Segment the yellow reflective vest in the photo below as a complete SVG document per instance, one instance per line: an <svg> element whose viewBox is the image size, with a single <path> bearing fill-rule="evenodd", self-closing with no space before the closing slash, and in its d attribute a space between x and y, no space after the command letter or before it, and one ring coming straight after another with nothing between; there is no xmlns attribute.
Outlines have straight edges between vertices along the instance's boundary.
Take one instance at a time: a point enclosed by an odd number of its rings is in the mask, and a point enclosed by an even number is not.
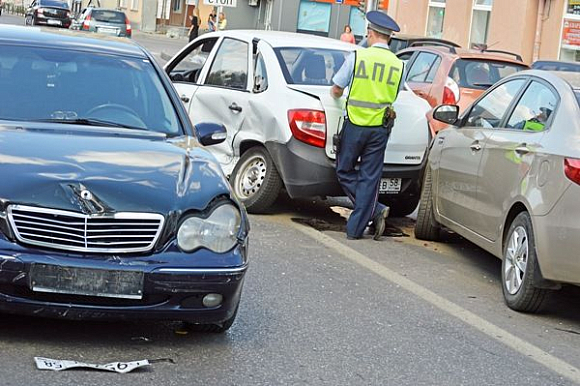
<svg viewBox="0 0 580 386"><path fill-rule="evenodd" d="M353 77L347 101L347 109L348 119L357 126L378 126L382 125L384 112L396 99L403 72L403 63L396 55L386 48L372 46L363 50L356 51Z"/></svg>

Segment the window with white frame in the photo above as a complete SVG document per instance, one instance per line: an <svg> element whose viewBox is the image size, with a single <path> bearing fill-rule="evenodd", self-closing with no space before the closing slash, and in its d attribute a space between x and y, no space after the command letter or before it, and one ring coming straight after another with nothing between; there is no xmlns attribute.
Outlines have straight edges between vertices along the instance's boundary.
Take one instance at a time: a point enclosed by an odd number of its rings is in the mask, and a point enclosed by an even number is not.
<svg viewBox="0 0 580 386"><path fill-rule="evenodd" d="M133 10L137 10L139 6L139 0L131 0L131 9Z"/></svg>
<svg viewBox="0 0 580 386"><path fill-rule="evenodd" d="M580 61L580 0L568 0L566 5L562 28L560 55L559 59L563 61Z"/></svg>
<svg viewBox="0 0 580 386"><path fill-rule="evenodd" d="M427 22L426 35L430 37L434 37L441 38L443 31L443 27L445 12L446 0L430 0L429 3L428 17Z"/></svg>
<svg viewBox="0 0 580 386"><path fill-rule="evenodd" d="M472 21L471 25L470 42L470 46L479 46L487 44L487 42L491 12L493 4L493 0L474 0Z"/></svg>
<svg viewBox="0 0 580 386"><path fill-rule="evenodd" d="M182 9L182 0L172 0L172 8L173 12L177 13L181 13Z"/></svg>
<svg viewBox="0 0 580 386"><path fill-rule="evenodd" d="M128 7L127 6L127 0L120 0L119 5L119 7L124 8Z"/></svg>

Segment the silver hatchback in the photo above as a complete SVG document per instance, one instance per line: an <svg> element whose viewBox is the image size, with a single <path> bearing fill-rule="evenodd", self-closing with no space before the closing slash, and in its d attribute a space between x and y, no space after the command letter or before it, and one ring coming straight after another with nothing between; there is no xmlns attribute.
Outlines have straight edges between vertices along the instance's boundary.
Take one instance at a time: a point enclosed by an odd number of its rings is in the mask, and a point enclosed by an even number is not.
<svg viewBox="0 0 580 386"><path fill-rule="evenodd" d="M562 283L580 284L580 220L580 204L580 104L580 73L553 73L542 71L525 71L506 78L487 91L458 118L457 106L442 105L434 110L434 118L452 125L437 134L432 144L425 174L415 232L417 238L431 240L438 239L440 226L445 226L502 259L502 279L504 299L510 308L520 311L534 312L539 309L549 290L559 289Z"/></svg>
<svg viewBox="0 0 580 386"><path fill-rule="evenodd" d="M73 21L70 28L76 30L95 32L114 36L131 38L132 32L132 28L130 22L124 12L116 10L101 8L86 8L78 18Z"/></svg>

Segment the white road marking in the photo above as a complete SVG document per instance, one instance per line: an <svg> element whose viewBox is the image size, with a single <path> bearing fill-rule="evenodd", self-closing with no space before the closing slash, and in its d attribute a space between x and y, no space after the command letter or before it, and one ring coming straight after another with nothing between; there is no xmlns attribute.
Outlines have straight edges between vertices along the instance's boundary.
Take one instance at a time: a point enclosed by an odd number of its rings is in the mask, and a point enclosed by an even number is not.
<svg viewBox="0 0 580 386"><path fill-rule="evenodd" d="M459 319L465 323L523 355L537 362L552 371L575 382L580 384L580 369L579 369L532 344L517 337L471 312L423 287L371 259L342 243L310 227L293 222L289 218L286 222L296 229L326 246L336 251L349 260L396 284L445 312Z"/></svg>

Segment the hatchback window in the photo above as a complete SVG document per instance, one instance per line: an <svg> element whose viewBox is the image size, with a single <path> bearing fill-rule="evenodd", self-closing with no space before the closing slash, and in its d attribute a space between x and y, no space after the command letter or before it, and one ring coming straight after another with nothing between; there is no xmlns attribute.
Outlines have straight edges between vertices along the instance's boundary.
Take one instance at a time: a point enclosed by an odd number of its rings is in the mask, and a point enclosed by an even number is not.
<svg viewBox="0 0 580 386"><path fill-rule="evenodd" d="M125 24L126 18L124 13L120 12L105 10L94 10L92 13L92 17L95 21L100 22L114 23Z"/></svg>
<svg viewBox="0 0 580 386"><path fill-rule="evenodd" d="M245 90L247 88L248 68L248 43L238 40L226 38L219 48L205 83L209 85L213 85L237 89L241 89Z"/></svg>
<svg viewBox="0 0 580 386"><path fill-rule="evenodd" d="M472 107L467 119L466 126L488 128L496 128L500 126L501 121L512 101L526 81L523 79L509 81L494 89L486 95Z"/></svg>
<svg viewBox="0 0 580 386"><path fill-rule="evenodd" d="M536 82L532 82L525 92L520 100L517 104L508 122L507 127L518 130L531 131L543 131L550 117L556 108L557 98L551 90L543 84Z"/></svg>
<svg viewBox="0 0 580 386"><path fill-rule="evenodd" d="M486 89L505 77L512 74L526 69L524 65L519 65L506 62L498 62L478 60L458 59L451 70L449 76L458 83L460 87L479 89Z"/></svg>
<svg viewBox="0 0 580 386"><path fill-rule="evenodd" d="M406 40L397 39L395 36L394 38L392 38L389 44L389 47L391 51L396 53L397 52L405 48L407 48L408 44L408 41Z"/></svg>
<svg viewBox="0 0 580 386"><path fill-rule="evenodd" d="M409 82L427 83L431 83L434 76L427 79L434 66L438 68L440 61L439 56L434 54L425 52L421 52L418 56L414 61L409 69L406 81Z"/></svg>
<svg viewBox="0 0 580 386"><path fill-rule="evenodd" d="M153 65L147 59L116 56L80 51L4 45L0 51L0 119L6 120L47 121L74 121L89 120L106 122L105 126L115 125L167 133L177 133L181 130L174 106Z"/></svg>
<svg viewBox="0 0 580 386"><path fill-rule="evenodd" d="M321 85L328 86L332 84L332 78L342 65L349 52L337 50L312 48L279 48L275 50L287 83L292 84Z"/></svg>
<svg viewBox="0 0 580 386"><path fill-rule="evenodd" d="M68 9L69 7L67 3L62 1L52 0L43 0L38 4L41 6L51 7L64 8Z"/></svg>

